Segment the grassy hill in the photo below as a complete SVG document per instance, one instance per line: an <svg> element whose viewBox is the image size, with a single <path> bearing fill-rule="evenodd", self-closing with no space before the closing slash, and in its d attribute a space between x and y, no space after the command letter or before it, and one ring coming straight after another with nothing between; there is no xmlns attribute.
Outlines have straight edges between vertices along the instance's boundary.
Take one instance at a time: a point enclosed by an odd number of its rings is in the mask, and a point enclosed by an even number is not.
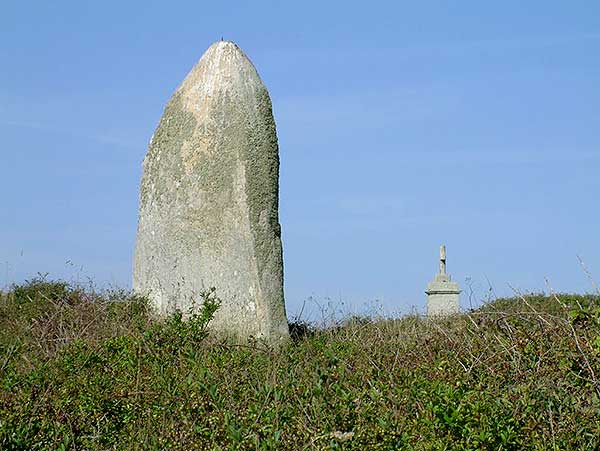
<svg viewBox="0 0 600 451"><path fill-rule="evenodd" d="M295 324L293 343L278 353L257 342L239 346L217 341L205 330L212 311L206 310L185 321L177 314L160 321L152 318L145 300L125 292L98 293L63 283L36 279L0 295L0 449L5 450L164 450L337 450L550 449L600 449L600 298L576 295L536 296L499 300L474 311L435 322L415 315L397 319L350 318L334 327L316 330L304 324ZM204 297L216 302L211 291Z"/></svg>

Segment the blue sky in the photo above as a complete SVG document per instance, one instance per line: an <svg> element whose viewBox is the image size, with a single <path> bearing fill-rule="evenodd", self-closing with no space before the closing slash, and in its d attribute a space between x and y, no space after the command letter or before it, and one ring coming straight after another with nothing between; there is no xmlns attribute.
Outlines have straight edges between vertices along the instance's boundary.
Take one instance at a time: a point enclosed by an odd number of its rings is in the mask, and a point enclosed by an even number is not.
<svg viewBox="0 0 600 451"><path fill-rule="evenodd" d="M576 258L580 255L592 275L600 279L599 225L600 161L600 5L597 1L411 2L163 2L11 1L3 2L0 17L0 171L0 287L48 272L49 277L125 286L130 283L142 157L169 97L208 46L222 37L237 42L252 59L271 94L281 149L281 221L283 230L287 308L292 316L310 296L320 303L343 301L353 312L369 308L376 300L388 311L422 310L425 304L423 290L436 271L438 246L444 242L448 248L448 270L467 292L472 287L475 303L487 297L490 285L496 295L511 295L512 287L525 291L547 290L546 279L556 291L585 292L594 289ZM461 303L468 307L468 296L463 292Z"/></svg>

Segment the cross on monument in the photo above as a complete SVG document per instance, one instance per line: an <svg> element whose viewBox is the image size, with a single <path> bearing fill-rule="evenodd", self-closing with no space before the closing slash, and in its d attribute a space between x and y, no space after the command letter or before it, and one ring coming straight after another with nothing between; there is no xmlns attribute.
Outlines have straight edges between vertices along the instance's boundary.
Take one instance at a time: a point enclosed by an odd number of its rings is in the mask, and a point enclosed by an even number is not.
<svg viewBox="0 0 600 451"><path fill-rule="evenodd" d="M445 245L441 245L440 248L440 257L439 270L440 274L446 274L446 250Z"/></svg>

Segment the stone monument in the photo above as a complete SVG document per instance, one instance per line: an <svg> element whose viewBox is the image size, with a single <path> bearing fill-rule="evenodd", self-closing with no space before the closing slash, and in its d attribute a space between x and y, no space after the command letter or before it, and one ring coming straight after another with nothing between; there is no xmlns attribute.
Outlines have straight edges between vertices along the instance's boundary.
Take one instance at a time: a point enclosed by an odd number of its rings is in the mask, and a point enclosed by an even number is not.
<svg viewBox="0 0 600 451"><path fill-rule="evenodd" d="M435 276L434 280L429 283L426 291L427 297L427 316L442 316L456 314L459 310L459 297L460 291L457 283L451 281L451 277L446 272L446 249L444 244L440 248L439 273Z"/></svg>
<svg viewBox="0 0 600 451"><path fill-rule="evenodd" d="M198 306L200 292L215 286L217 295L223 301L210 326L213 331L241 340L253 337L277 343L288 339L288 326L284 304L281 232L278 216L279 164L278 144L270 97L255 68L243 51L234 42L220 41L210 46L169 100L143 161L138 228L134 259L133 286L135 291L148 296L158 313L167 314L177 309L185 313Z"/></svg>

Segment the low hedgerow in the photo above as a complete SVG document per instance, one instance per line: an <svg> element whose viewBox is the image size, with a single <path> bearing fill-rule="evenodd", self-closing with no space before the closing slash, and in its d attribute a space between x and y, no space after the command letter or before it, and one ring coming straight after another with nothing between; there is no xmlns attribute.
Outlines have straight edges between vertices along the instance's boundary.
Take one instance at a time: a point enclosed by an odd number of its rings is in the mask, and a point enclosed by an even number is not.
<svg viewBox="0 0 600 451"><path fill-rule="evenodd" d="M177 450L295 450L592 449L600 448L600 305L598 297L571 295L546 296L534 295L496 301L477 310L437 321L412 315L399 319L352 318L329 328L316 328L301 322L291 326L293 339L287 348L276 351L257 341L243 345L210 338L209 321L220 303L214 291L202 293L199 311L186 317L177 312L164 319L152 318L145 300L127 293L98 294L57 282L37 281L13 288L2 298L0 308L0 450L62 449Z"/></svg>

